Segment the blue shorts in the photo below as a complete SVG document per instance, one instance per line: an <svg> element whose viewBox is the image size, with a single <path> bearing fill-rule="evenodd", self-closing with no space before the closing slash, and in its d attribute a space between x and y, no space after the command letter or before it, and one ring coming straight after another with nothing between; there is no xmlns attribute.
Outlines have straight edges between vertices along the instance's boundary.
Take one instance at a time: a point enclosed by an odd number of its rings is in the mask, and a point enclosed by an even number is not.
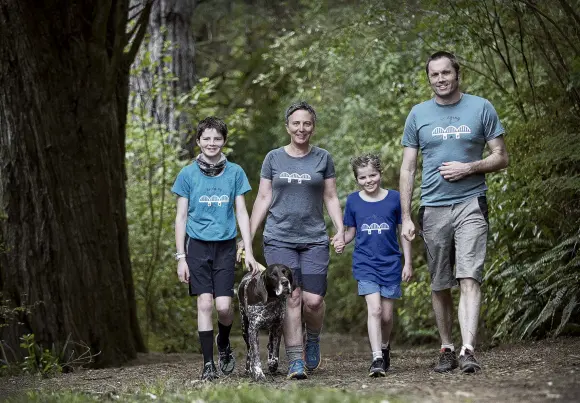
<svg viewBox="0 0 580 403"><path fill-rule="evenodd" d="M264 236L264 256L267 264L283 264L292 269L294 287L300 287L304 291L324 297L327 289L327 275L330 257L329 246L328 242L309 244L310 243L301 244L291 243L275 240Z"/></svg>
<svg viewBox="0 0 580 403"><path fill-rule="evenodd" d="M366 280L359 280L358 283L358 295L363 296L380 292L381 297L385 298L394 299L398 299L402 297L402 292L400 284L384 285L380 285L372 281Z"/></svg>

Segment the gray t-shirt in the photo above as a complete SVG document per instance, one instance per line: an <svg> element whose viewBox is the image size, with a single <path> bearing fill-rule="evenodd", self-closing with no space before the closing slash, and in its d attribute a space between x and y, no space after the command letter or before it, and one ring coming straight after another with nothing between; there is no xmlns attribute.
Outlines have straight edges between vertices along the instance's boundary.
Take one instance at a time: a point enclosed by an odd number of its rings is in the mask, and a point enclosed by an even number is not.
<svg viewBox="0 0 580 403"><path fill-rule="evenodd" d="M440 206L456 204L486 194L485 174L473 174L455 182L446 181L437 169L445 162L457 161L466 163L481 160L486 142L504 134L504 129L494 108L488 100L474 95L464 94L458 103L450 105L438 105L433 98L414 106L406 120L402 144L407 147L419 148L423 157L423 169L421 189L421 206Z"/></svg>
<svg viewBox="0 0 580 403"><path fill-rule="evenodd" d="M292 157L285 151L283 147L270 151L266 156L261 169L261 177L272 181L272 200L267 216L264 233L264 237L291 243L319 243L328 241L323 211L324 180L335 177L334 163L330 155L326 150L313 146L309 154L302 157Z"/></svg>

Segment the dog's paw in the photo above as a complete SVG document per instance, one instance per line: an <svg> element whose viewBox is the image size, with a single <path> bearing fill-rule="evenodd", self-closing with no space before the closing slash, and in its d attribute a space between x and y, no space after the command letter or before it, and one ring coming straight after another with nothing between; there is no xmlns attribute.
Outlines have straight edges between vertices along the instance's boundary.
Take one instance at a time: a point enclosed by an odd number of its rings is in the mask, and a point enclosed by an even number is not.
<svg viewBox="0 0 580 403"><path fill-rule="evenodd" d="M268 359L268 368L270 373L276 373L276 372L278 368L278 360L277 358L275 359Z"/></svg>

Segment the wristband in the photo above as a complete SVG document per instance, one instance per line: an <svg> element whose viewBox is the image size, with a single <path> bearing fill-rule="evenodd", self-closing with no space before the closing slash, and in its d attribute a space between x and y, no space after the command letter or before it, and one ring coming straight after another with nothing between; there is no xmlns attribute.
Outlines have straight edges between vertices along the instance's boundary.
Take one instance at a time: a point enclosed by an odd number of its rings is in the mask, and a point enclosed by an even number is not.
<svg viewBox="0 0 580 403"><path fill-rule="evenodd" d="M178 261L182 258L185 258L186 257L186 253L179 253L179 252L174 254L175 260Z"/></svg>

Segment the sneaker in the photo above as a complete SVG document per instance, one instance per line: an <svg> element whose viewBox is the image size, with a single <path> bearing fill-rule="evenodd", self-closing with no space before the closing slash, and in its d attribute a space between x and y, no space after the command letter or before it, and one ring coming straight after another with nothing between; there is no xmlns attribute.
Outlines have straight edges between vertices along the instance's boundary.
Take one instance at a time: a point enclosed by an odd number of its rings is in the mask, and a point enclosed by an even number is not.
<svg viewBox="0 0 580 403"><path fill-rule="evenodd" d="M466 349L464 355L460 355L459 360L459 368L462 372L467 373L474 373L481 370L481 366L477 361L474 356L473 351Z"/></svg>
<svg viewBox="0 0 580 403"><path fill-rule="evenodd" d="M206 363L205 362L201 376L201 380L204 381L212 381L219 378L215 365L213 361L210 361Z"/></svg>
<svg viewBox="0 0 580 403"><path fill-rule="evenodd" d="M297 359L290 362L288 372L287 379L307 379L307 375L305 371L305 364L304 360L300 359Z"/></svg>
<svg viewBox="0 0 580 403"><path fill-rule="evenodd" d="M233 354L233 351L229 342L225 349L220 348L217 342L219 335L219 333L215 339L219 357L218 360L218 365L221 371L224 375L228 375L232 373L235 367L235 358Z"/></svg>
<svg viewBox="0 0 580 403"><path fill-rule="evenodd" d="M390 367L390 345L388 345L387 348L383 349L382 348L383 360L383 367L384 371L388 371Z"/></svg>
<svg viewBox="0 0 580 403"><path fill-rule="evenodd" d="M448 348L443 348L445 349L441 349L438 364L434 367L434 371L439 373L446 372L450 371L458 367L458 363L455 352Z"/></svg>
<svg viewBox="0 0 580 403"><path fill-rule="evenodd" d="M373 361L369 369L369 377L385 377L386 373L384 367L384 362L383 358L378 358L374 360Z"/></svg>
<svg viewBox="0 0 580 403"><path fill-rule="evenodd" d="M319 367L321 362L320 347L319 341L307 340L305 346L305 359L306 369L310 374Z"/></svg>

